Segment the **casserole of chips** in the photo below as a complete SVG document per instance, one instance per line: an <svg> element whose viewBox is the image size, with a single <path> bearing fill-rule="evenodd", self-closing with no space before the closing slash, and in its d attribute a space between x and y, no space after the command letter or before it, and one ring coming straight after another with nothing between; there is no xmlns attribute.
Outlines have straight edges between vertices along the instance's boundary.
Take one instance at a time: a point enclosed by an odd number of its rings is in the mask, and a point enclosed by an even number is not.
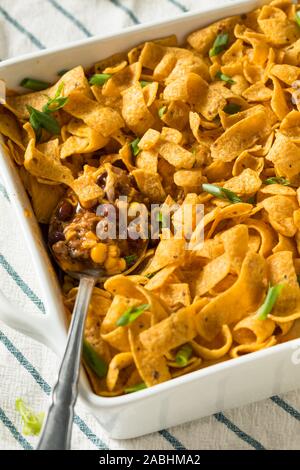
<svg viewBox="0 0 300 470"><path fill-rule="evenodd" d="M0 131L29 195L38 221L47 225L61 200L80 205L89 215L99 203L114 201L124 193L132 202L204 205L204 241L188 251L185 241L161 236L157 242L149 243L142 264L128 275L122 274L132 261L113 250L95 249L99 244L92 231L84 240L83 252L97 261L102 257L112 277L94 289L86 325L83 358L95 393L104 396L115 396L137 391L205 367L269 347L298 336L300 317L300 100L298 92L300 71L300 8L288 0L275 1L245 15L225 19L190 34L182 46L174 36L147 42L125 53L100 61L87 71L80 66L64 73L57 83L20 95L9 91L4 105L0 105ZM77 290L76 281L66 275L62 287L67 313L72 312ZM73 233L65 228L62 238L55 241L72 242ZM29 88L36 85L37 80L28 80L23 83Z"/></svg>

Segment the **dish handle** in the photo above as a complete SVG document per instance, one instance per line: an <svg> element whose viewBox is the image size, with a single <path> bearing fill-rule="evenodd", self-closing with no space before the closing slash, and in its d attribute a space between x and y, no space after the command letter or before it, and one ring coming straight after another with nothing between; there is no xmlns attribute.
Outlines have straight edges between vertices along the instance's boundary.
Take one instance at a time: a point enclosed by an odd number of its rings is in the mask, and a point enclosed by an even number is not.
<svg viewBox="0 0 300 470"><path fill-rule="evenodd" d="M12 304L6 297L0 289L0 320L4 322L8 326L30 337L34 340L39 342L49 347L55 352L57 349L53 343L49 334L48 326L47 315L41 315L23 312L18 306Z"/></svg>

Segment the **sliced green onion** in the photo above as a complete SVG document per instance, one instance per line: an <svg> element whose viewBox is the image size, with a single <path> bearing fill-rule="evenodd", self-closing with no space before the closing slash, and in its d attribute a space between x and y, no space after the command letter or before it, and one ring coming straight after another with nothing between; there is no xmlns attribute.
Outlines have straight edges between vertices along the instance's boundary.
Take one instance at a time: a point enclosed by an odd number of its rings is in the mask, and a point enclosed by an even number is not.
<svg viewBox="0 0 300 470"><path fill-rule="evenodd" d="M27 435L34 436L39 435L42 427L45 414L45 412L35 413L27 406L22 398L17 398L15 404L16 410L20 413L23 423L22 434Z"/></svg>
<svg viewBox="0 0 300 470"><path fill-rule="evenodd" d="M60 126L58 121L50 114L57 111L63 107L68 102L68 97L64 97L60 96L64 86L62 82L57 89L54 98L48 100L48 102L43 106L42 111L37 110L31 106L26 106L30 116L29 121L31 125L34 130L38 140L40 139L42 129L44 129L50 133L55 135L60 133Z"/></svg>
<svg viewBox="0 0 300 470"><path fill-rule="evenodd" d="M290 184L290 183L286 178L282 177L269 177L271 178L267 178L264 182L264 184L268 185L275 184L279 184L285 186L289 186Z"/></svg>
<svg viewBox="0 0 300 470"><path fill-rule="evenodd" d="M241 106L235 103L228 103L222 110L228 114L232 115L237 113L241 110Z"/></svg>
<svg viewBox="0 0 300 470"><path fill-rule="evenodd" d="M296 12L295 16L295 20L299 27L300 27L300 10Z"/></svg>
<svg viewBox="0 0 300 470"><path fill-rule="evenodd" d="M229 84L235 84L236 82L229 76L225 74L220 71L218 71L216 75L216 78L218 78L223 81Z"/></svg>
<svg viewBox="0 0 300 470"><path fill-rule="evenodd" d="M159 108L158 113L158 115L161 119L165 113L167 109L167 106L161 106L163 107Z"/></svg>
<svg viewBox="0 0 300 470"><path fill-rule="evenodd" d="M147 81L141 80L140 83L141 87L143 88L152 83L151 81Z"/></svg>
<svg viewBox="0 0 300 470"><path fill-rule="evenodd" d="M27 106L27 109L30 115L29 121L32 127L36 133L37 137L41 134L41 129L44 129L50 133L55 135L60 133L60 126L56 119L52 116L45 112L41 112L30 106Z"/></svg>
<svg viewBox="0 0 300 470"><path fill-rule="evenodd" d="M137 261L138 257L136 254L131 254L133 255L128 255L124 257L125 260L127 265L132 265Z"/></svg>
<svg viewBox="0 0 300 470"><path fill-rule="evenodd" d="M215 197L223 199L226 199L232 203L236 203L243 202L241 198L237 196L234 192L225 188L212 184L204 183L202 186L203 191L213 195Z"/></svg>
<svg viewBox="0 0 300 470"><path fill-rule="evenodd" d="M102 86L112 77L112 74L107 74L104 73L100 74L95 74L90 78L89 82L91 85L95 85Z"/></svg>
<svg viewBox="0 0 300 470"><path fill-rule="evenodd" d="M64 87L64 83L62 82L58 87L54 97L53 99L49 99L47 103L43 106L42 110L46 113L50 113L55 112L64 107L65 105L68 101L68 97L65 97L61 96Z"/></svg>
<svg viewBox="0 0 300 470"><path fill-rule="evenodd" d="M47 89L50 85L50 83L39 80L34 79L30 78L25 78L21 81L20 86L35 91L39 91Z"/></svg>
<svg viewBox="0 0 300 470"><path fill-rule="evenodd" d="M187 365L190 358L192 354L192 348L189 344L185 344L178 350L176 354L175 361L180 367L184 367Z"/></svg>
<svg viewBox="0 0 300 470"><path fill-rule="evenodd" d="M137 156L141 150L138 146L139 141L140 143L140 138L136 138L134 141L132 141L130 145L132 150L133 156Z"/></svg>
<svg viewBox="0 0 300 470"><path fill-rule="evenodd" d="M282 290L283 286L282 284L278 284L276 285L271 287L270 286L265 299L263 303L260 307L257 312L257 318L264 321L272 310Z"/></svg>
<svg viewBox="0 0 300 470"><path fill-rule="evenodd" d="M117 322L116 321L117 326L125 326L131 323L137 319L143 312L149 309L150 305L148 304L143 304L135 307L131 307L125 311L121 317L119 318Z"/></svg>
<svg viewBox="0 0 300 470"><path fill-rule="evenodd" d="M144 389L147 388L146 384L143 382L131 387L129 387L124 389L124 393L126 394L136 392Z"/></svg>
<svg viewBox="0 0 300 470"><path fill-rule="evenodd" d="M209 52L209 56L212 57L218 55L225 50L228 44L229 38L229 34L227 33L221 33L220 35L219 33L215 40L213 46L210 50Z"/></svg>
<svg viewBox="0 0 300 470"><path fill-rule="evenodd" d="M108 367L106 363L103 359L88 341L84 340L83 343L83 348L82 352L83 358L86 363L100 379L106 376Z"/></svg>

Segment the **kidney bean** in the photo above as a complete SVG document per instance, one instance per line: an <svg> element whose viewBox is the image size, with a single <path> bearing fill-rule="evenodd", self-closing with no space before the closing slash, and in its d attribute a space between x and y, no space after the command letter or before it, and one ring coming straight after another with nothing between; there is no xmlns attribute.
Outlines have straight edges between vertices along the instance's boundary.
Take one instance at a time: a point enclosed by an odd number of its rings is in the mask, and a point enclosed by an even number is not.
<svg viewBox="0 0 300 470"><path fill-rule="evenodd" d="M62 221L70 220L69 219L73 217L74 211L74 207L69 201L65 200L61 203L61 204L58 209L57 218Z"/></svg>
<svg viewBox="0 0 300 470"><path fill-rule="evenodd" d="M96 183L100 188L104 190L104 189L106 185L106 180L108 175L106 171L104 172L97 177Z"/></svg>

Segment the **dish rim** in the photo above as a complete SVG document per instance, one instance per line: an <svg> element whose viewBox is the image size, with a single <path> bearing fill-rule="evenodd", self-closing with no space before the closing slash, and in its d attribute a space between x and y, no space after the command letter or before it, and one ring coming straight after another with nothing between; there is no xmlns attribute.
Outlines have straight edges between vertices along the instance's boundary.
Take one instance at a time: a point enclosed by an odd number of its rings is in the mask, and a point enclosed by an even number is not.
<svg viewBox="0 0 300 470"><path fill-rule="evenodd" d="M94 408L113 408L139 401L145 398L167 392L184 385L199 380L199 387L201 383L200 379L236 367L243 364L261 360L269 356L289 349L294 350L300 346L300 337L283 343L277 344L271 347L250 353L234 359L229 359L189 373L135 393L112 397L99 396L94 392L83 368L84 376L80 376L80 388L81 396ZM105 35L99 35L51 48L22 55L15 58L7 59L0 63L0 72L7 67L11 67L37 59L53 55L60 52L76 51L80 47L101 44L102 41L112 41L117 38L124 38L134 32L138 33L167 25L176 27L182 20L194 19L204 14L208 15L220 11L220 17L228 11L235 7L254 8L270 2L267 0L228 0L223 2L218 6L208 6L165 20L148 22L128 27L119 32ZM22 183L11 180L9 176L4 175L7 190L11 199L26 241L28 248L31 253L35 270L40 274L42 266L41 260L37 260L39 253L36 243L33 229L23 213L24 203L31 208L31 204ZM50 285L45 286L40 282L46 306L46 315L40 314L51 322L60 320L58 312L54 315L48 312L50 308L61 308L61 299L51 299L54 301L49 303L50 295ZM59 322L58 327L63 327L63 337L67 338L67 327ZM16 188L21 184L25 195L20 196L19 192ZM53 261L45 250L45 255L52 265ZM6 167L5 158L1 158L4 163L2 167ZM37 224L32 208L31 210L31 211ZM60 288L57 278L56 285ZM2 152L0 147L0 156Z"/></svg>

